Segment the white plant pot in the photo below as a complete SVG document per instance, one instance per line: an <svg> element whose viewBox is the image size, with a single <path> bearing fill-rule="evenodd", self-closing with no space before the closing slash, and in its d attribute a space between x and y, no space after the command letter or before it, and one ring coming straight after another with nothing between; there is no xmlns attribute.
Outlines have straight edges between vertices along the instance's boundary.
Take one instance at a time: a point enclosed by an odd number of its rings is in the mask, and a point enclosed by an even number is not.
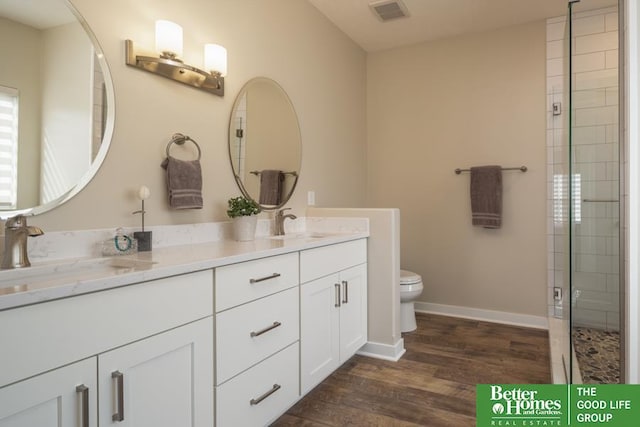
<svg viewBox="0 0 640 427"><path fill-rule="evenodd" d="M252 215L250 216L242 216L233 218L233 229L234 239L238 241L250 241L255 239L255 234L257 222L257 215Z"/></svg>

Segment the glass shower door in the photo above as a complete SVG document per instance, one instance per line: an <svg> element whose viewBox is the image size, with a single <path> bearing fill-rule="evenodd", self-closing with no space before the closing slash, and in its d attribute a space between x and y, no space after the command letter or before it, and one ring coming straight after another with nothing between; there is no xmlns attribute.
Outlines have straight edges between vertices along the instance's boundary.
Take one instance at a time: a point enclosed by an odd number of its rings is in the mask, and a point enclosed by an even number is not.
<svg viewBox="0 0 640 427"><path fill-rule="evenodd" d="M602 9L589 9L590 1L569 2L568 26L569 32L569 138L568 161L569 237L568 278L570 285L569 311L572 347L578 366L568 370L571 382L598 383L616 383L620 381L621 364L620 321L621 316L620 297L620 202L618 115L618 14L616 5Z"/></svg>

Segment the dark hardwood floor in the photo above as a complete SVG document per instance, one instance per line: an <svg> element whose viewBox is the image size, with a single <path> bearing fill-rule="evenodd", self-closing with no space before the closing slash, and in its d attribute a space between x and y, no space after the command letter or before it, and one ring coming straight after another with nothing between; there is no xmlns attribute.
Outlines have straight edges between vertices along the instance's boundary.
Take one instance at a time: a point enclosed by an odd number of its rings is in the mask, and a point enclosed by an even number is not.
<svg viewBox="0 0 640 427"><path fill-rule="evenodd" d="M475 385L479 383L550 383L549 341L547 331L436 315L417 314L418 330L404 335L406 353L397 363L355 355L275 422L274 426L475 426Z"/></svg>

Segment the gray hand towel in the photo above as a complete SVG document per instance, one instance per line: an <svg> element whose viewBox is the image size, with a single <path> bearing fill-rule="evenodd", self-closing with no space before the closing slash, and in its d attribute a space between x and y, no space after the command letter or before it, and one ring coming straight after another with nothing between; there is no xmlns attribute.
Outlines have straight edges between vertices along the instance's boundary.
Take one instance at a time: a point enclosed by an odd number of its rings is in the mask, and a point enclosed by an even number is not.
<svg viewBox="0 0 640 427"><path fill-rule="evenodd" d="M162 163L161 166L166 169L168 194L170 207L177 209L201 209L203 205L201 165L199 160L185 161L168 156Z"/></svg>
<svg viewBox="0 0 640 427"><path fill-rule="evenodd" d="M502 170L500 166L471 167L470 191L472 215L472 225L495 229L501 228L502 210Z"/></svg>
<svg viewBox="0 0 640 427"><path fill-rule="evenodd" d="M259 203L262 205L277 205L281 204L284 175L282 171L278 170L263 170L260 175L260 188Z"/></svg>

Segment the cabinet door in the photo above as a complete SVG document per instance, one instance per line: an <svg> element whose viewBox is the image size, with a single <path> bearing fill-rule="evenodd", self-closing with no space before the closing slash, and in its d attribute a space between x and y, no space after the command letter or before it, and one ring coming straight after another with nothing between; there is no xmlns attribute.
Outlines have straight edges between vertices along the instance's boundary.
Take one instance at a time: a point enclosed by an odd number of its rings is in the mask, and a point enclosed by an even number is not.
<svg viewBox="0 0 640 427"><path fill-rule="evenodd" d="M304 395L325 378L339 366L339 318L340 278L338 274L333 274L301 285L300 293L301 297L301 305L300 309L301 317L301 390Z"/></svg>
<svg viewBox="0 0 640 427"><path fill-rule="evenodd" d="M101 392L99 397L100 417L100 426L118 425L119 427L196 426L213 426L213 322L212 317L209 317L116 349L98 356L99 369L98 379Z"/></svg>
<svg viewBox="0 0 640 427"><path fill-rule="evenodd" d="M340 363L342 363L352 356L367 340L367 272L366 263L343 271L340 274L341 293L340 320Z"/></svg>
<svg viewBox="0 0 640 427"><path fill-rule="evenodd" d="M96 358L94 357L31 378L0 389L0 427L97 427L97 401Z"/></svg>

